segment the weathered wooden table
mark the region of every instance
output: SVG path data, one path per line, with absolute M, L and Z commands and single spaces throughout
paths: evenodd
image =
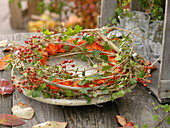
M 161 110 L 154 110 L 154 106 L 159 104 L 158 100 L 145 88 L 141 85 L 138 85 L 131 93 L 127 94 L 123 97 L 118 99 L 114 102 L 109 102 L 97 105 L 74 107 L 52 105 L 39 102 L 31 99 L 18 92 L 17 90 L 11 95 L 5 95 L 4 98 L 0 98 L 0 114 L 11 114 L 11 107 L 15 104 L 19 102 L 25 103 L 34 108 L 35 112 L 34 117 L 30 120 L 26 120 L 26 124 L 22 126 L 16 128 L 31 128 L 33 125 L 47 121 L 53 121 L 68 122 L 68 128 L 116 128 L 119 126 L 115 120 L 115 115 L 120 115 L 125 116 L 128 120 L 133 122 L 141 127 L 144 124 L 148 124 L 149 128 L 153 128 L 158 122 L 153 120 L 151 116 L 158 114 L 162 119 L 166 114 Z M 13 35 L 5 36 L 0 36 L 0 40 L 8 40 L 8 42 L 12 41 L 21 42 L 23 41 L 26 34 L 17 34 Z M 11 79 L 10 71 L 0 71 L 0 78 L 3 78 L 9 80 Z M 160 126 L 160 128 L 170 128 L 170 126 L 164 121 Z M 4 55 L 0 47 L 0 57 L 1 59 Z M 0 125 L 0 128 L 10 128 L 5 126 Z M 155 101 L 155 105 L 151 104 Z

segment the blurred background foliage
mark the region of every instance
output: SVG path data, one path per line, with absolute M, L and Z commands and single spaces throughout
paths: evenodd
M 29 32 L 35 31 L 44 27 L 50 30 L 54 29 L 63 22 L 65 23 L 66 27 L 70 26 L 74 26 L 78 24 L 84 28 L 96 28 L 97 26 L 97 18 L 100 14 L 100 12 L 101 0 L 18 0 L 18 7 L 22 9 L 22 5 L 21 3 L 22 1 L 33 2 L 38 1 L 38 4 L 36 4 L 36 10 L 38 11 L 38 15 L 31 15 L 31 17 L 28 23 L 27 27 Z M 140 8 L 145 12 L 150 14 L 152 20 L 161 20 L 165 19 L 163 14 L 164 12 L 162 0 L 137 0 L 140 4 L 138 8 Z M 111 19 L 113 24 L 114 24 L 118 23 L 117 18 L 122 12 L 127 11 L 130 9 L 130 4 L 131 0 L 117 0 L 117 8 L 115 13 L 116 13 L 115 17 L 110 17 L 110 21 Z M 14 0 L 9 0 L 9 2 L 12 2 L 16 0 Z

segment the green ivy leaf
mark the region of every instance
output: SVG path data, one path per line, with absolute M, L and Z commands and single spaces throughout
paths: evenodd
M 46 83 L 44 83 L 40 85 L 41 89 L 47 88 L 46 87 Z
M 106 88 L 103 90 L 101 91 L 105 94 L 108 94 L 109 92 L 110 91 Z
M 42 96 L 42 92 L 38 90 L 37 91 L 33 90 L 32 93 L 32 97 L 34 98 Z
M 159 116 L 157 115 L 153 115 L 153 120 L 157 120 L 158 121 L 159 120 Z
M 54 74 L 53 74 L 47 78 L 49 79 L 47 80 L 52 81 L 56 79 L 56 75 Z
M 88 49 L 86 47 L 82 47 L 83 52 L 86 53 L 88 52 Z
M 108 62 L 108 55 L 101 55 L 100 58 L 105 61 Z
M 143 78 L 145 74 L 146 73 L 142 70 L 138 72 L 137 77 L 139 78 Z
M 24 90 L 26 94 L 26 96 L 31 96 L 32 94 L 32 90 L 26 89 L 24 89 Z
M 62 48 L 67 51 L 70 47 L 71 46 L 66 45 Z
M 89 36 L 85 36 L 84 35 L 83 40 L 85 40 L 89 43 L 92 44 L 93 41 L 95 41 L 95 37 L 93 36 L 91 36 L 87 35 Z
M 66 41 L 71 37 L 69 36 L 62 36 L 61 39 L 64 43 Z
M 108 42 L 105 42 L 105 44 L 103 46 L 105 50 L 110 50 L 110 48 Z
M 88 93 L 88 89 L 86 88 L 81 88 L 83 89 L 79 90 L 82 94 L 87 94 Z
M 44 74 L 42 70 L 37 68 L 36 70 L 36 74 L 40 77 L 44 76 Z
M 125 95 L 125 91 L 121 90 L 120 90 L 115 94 L 117 98 L 118 97 L 121 97 Z
M 81 80 L 78 84 L 79 85 L 83 85 L 87 83 L 88 81 L 85 79 Z
M 83 95 L 86 100 L 87 100 L 87 103 L 88 105 L 91 101 L 91 97 L 90 97 L 87 95 Z
M 75 31 L 71 28 L 68 28 L 67 32 L 63 33 L 66 34 L 67 36 L 71 36 L 75 35 Z
M 79 58 L 83 61 L 87 61 L 87 57 L 83 54 L 79 53 L 78 55 L 77 53 L 77 58 Z
M 101 51 L 100 50 L 96 50 L 96 49 L 92 51 L 92 53 L 94 57 L 98 57 L 100 55 Z
M 77 34 L 78 33 L 82 30 L 82 27 L 78 25 L 77 24 L 74 28 L 74 30 Z
M 122 56 L 118 54 L 116 54 L 116 56 L 115 60 L 119 61 L 122 60 Z
M 105 71 L 113 67 L 109 65 L 106 65 L 102 67 L 102 71 Z
M 147 124 L 145 124 L 141 127 L 144 128 L 148 128 Z
M 170 124 L 170 117 L 167 117 L 166 119 L 168 124 Z
M 72 76 L 68 74 L 66 74 L 65 79 L 72 79 Z
M 73 92 L 73 90 L 66 90 L 66 95 L 69 97 L 74 95 Z
M 52 34 L 51 33 L 49 30 L 45 29 L 44 31 L 43 29 L 43 33 L 48 36 Z
M 136 84 L 137 82 L 135 78 L 133 78 L 130 80 L 131 84 Z

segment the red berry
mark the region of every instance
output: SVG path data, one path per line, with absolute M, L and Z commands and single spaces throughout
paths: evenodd
M 75 64 L 70 65 L 73 67 L 75 67 Z
M 62 68 L 66 68 L 66 65 L 63 65 Z
M 146 81 L 150 84 L 153 82 L 150 80 Z
M 18 90 L 21 94 L 22 93 L 22 89 L 20 88 L 18 88 Z
M 151 65 L 151 62 L 149 61 L 146 63 L 149 65 Z
M 40 28 L 39 30 L 38 28 L 37 32 L 41 32 Z
M 37 38 L 37 36 L 35 35 L 33 36 L 31 37 L 33 38 Z
M 147 75 L 150 77 L 152 77 L 152 74 Z
M 146 61 L 142 60 L 141 59 L 141 63 L 144 63 Z
M 26 40 L 24 42 L 27 44 L 30 42 Z
M 143 84 L 144 87 L 148 86 L 146 85 L 148 84 Z

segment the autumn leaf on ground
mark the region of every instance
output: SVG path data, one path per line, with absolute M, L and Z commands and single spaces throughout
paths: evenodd
M 13 106 L 12 109 L 13 114 L 17 116 L 18 117 L 25 119 L 31 119 L 33 117 L 34 113 L 34 109 L 30 107 L 26 104 L 24 104 L 20 102 L 19 103 Z
M 25 124 L 25 121 L 24 121 L 20 118 L 14 115 L 8 114 L 0 114 L 0 124 L 8 126 L 19 126 Z
M 0 41 L 0 47 L 4 47 L 7 46 L 8 42 L 7 44 L 7 40 L 4 40 Z
M 5 58 L 0 59 L 0 70 L 3 70 L 7 67 L 9 63 L 5 61 L 7 61 L 12 60 L 11 55 L 12 54 L 9 54 L 4 57 Z
M 49 121 L 39 124 L 36 125 L 31 128 L 66 128 L 67 124 L 67 122 L 60 122 L 52 121 Z
M 0 79 L 0 94 L 2 95 L 6 94 L 10 94 L 13 93 L 14 89 L 12 86 L 12 83 L 9 81 L 5 79 Z
M 121 125 L 124 126 L 127 124 L 127 119 L 123 116 L 116 115 L 115 117 L 117 122 Z

